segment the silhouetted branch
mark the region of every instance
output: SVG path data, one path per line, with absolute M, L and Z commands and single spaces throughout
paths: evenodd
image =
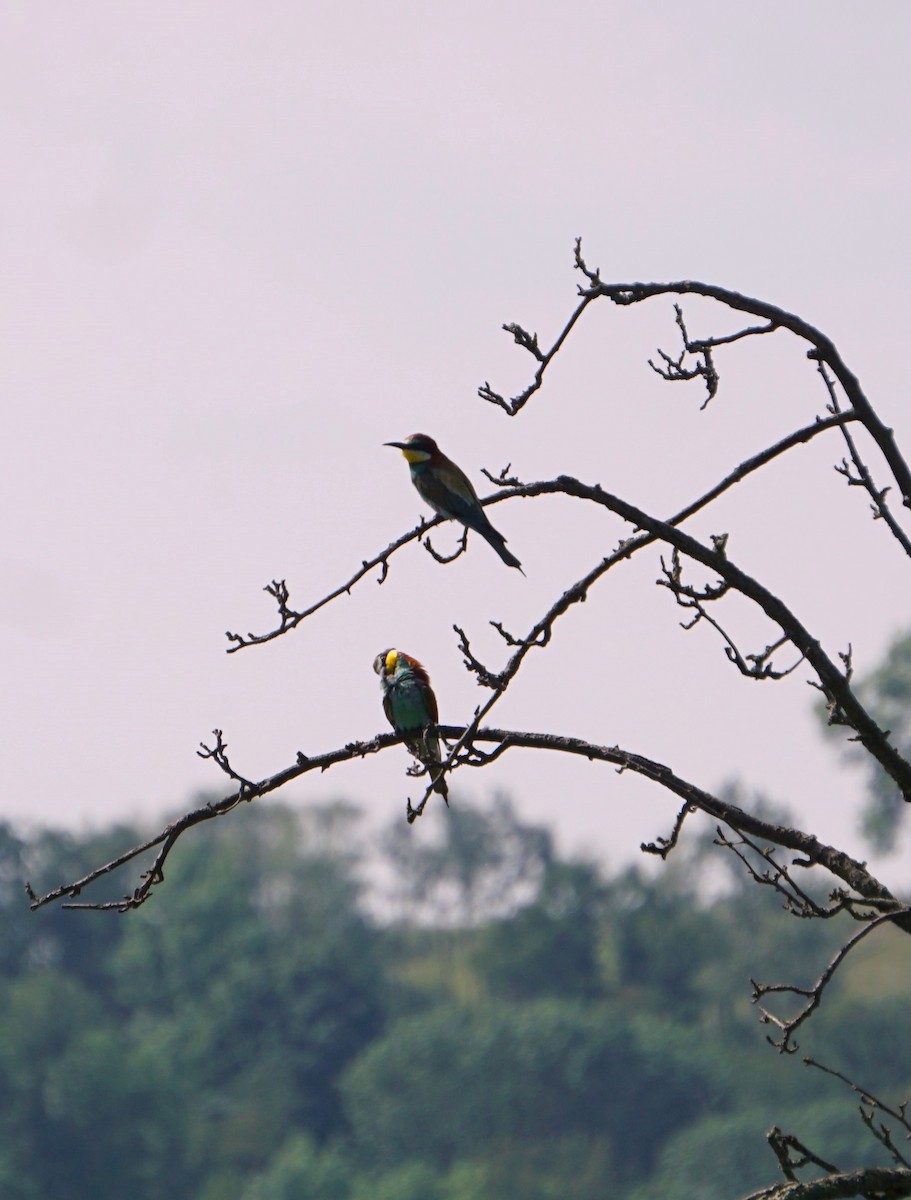
M 560 493 L 590 500 L 610 510 L 641 530 L 664 542 L 718 574 L 724 582 L 755 603 L 770 618 L 813 668 L 826 698 L 856 732 L 859 740 L 897 784 L 905 799 L 911 801 L 911 765 L 897 750 L 851 689 L 849 673 L 839 669 L 793 612 L 776 596 L 732 562 L 723 547 L 717 544 L 711 549 L 669 523 L 654 518 L 637 507 L 595 485 L 587 485 L 564 474 L 556 479 L 526 485 L 520 494 L 531 496 Z M 641 547 L 641 540 L 635 538 L 625 542 L 619 558 Z M 588 586 L 614 562 L 606 560 L 594 570 Z
M 227 631 L 226 636 L 231 643 L 226 652 L 230 654 L 249 646 L 268 642 L 286 633 L 339 597 L 349 594 L 354 586 L 374 569 L 379 568 L 378 584 L 384 583 L 388 574 L 389 560 L 394 553 L 411 542 L 420 541 L 429 530 L 443 524 L 447 518 L 438 516 L 421 520 L 417 526 L 393 541 L 380 553 L 367 560 L 343 583 L 304 609 L 298 610 L 289 607 L 290 594 L 285 580 L 274 580 L 263 589 L 276 600 L 280 622 L 274 629 L 262 634 L 249 632 L 245 635 Z M 448 562 L 459 556 L 465 546 L 467 531 L 463 531 L 460 548 L 449 558 L 439 555 L 425 539 L 425 547 L 438 562 Z M 506 491 L 482 500 L 482 505 L 492 504 L 509 497 L 513 492 Z
M 539 347 L 537 333 L 531 335 L 516 323 L 503 325 L 504 330 L 512 334 L 516 343 L 528 351 L 539 362 L 543 362 L 545 358 Z
M 604 559 L 564 592 L 524 638 L 506 637 L 518 649 L 499 673 L 480 663 L 471 653 L 465 631 L 456 627 L 467 666 L 476 673 L 483 684 L 493 688 L 492 694 L 476 711 L 475 716 L 443 764 L 443 772 L 450 770 L 457 756 L 517 675 L 530 648 L 547 645 L 554 623 L 574 605 L 585 600 L 591 587 L 611 568 L 651 542 L 661 540 L 717 573 L 726 585 L 752 600 L 782 630 L 782 636 L 756 657 L 757 670 L 763 671 L 763 657 L 789 640 L 814 669 L 831 712 L 855 729 L 859 740 L 895 780 L 906 799 L 911 799 L 911 766 L 889 741 L 888 732 L 883 731 L 862 705 L 850 686 L 851 674 L 849 657 L 841 656 L 846 669 L 840 671 L 818 642 L 781 600 L 731 562 L 726 551 L 726 538 L 714 538 L 711 550 L 670 523 L 661 521 L 596 485 L 586 485 L 569 476 L 525 485 L 512 494 L 531 496 L 560 493 L 599 503 L 643 532 L 623 541 L 619 549 Z M 430 787 L 413 811 L 419 816 L 430 795 Z M 741 658 L 745 674 L 752 674 L 749 665 Z
M 160 847 L 152 867 L 142 875 L 140 883 L 132 892 L 118 900 L 96 904 L 63 904 L 67 908 L 86 908 L 125 911 L 139 907 L 147 899 L 154 885 L 163 881 L 163 864 L 180 836 L 194 826 L 230 812 L 242 801 L 248 801 L 276 790 L 294 779 L 314 770 L 325 771 L 337 763 L 362 757 L 402 742 L 401 735 L 390 733 L 380 735 L 371 741 L 349 743 L 343 748 L 313 757 L 299 753 L 296 764 L 258 782 L 243 781 L 236 791 L 218 801 L 208 803 L 187 813 L 167 826 L 158 834 L 70 884 L 64 884 L 39 897 L 28 883 L 26 889 L 32 910 L 62 899 L 75 897 L 96 880 L 124 866 L 156 846 Z
M 233 653 L 248 646 L 268 642 L 288 632 L 337 598 L 349 594 L 354 586 L 375 568 L 379 568 L 378 583 L 382 584 L 387 577 L 390 557 L 407 544 L 420 540 L 427 531 L 443 523 L 442 516 L 428 519 L 394 541 L 381 552 L 368 560 L 346 581 L 304 609 L 298 610 L 289 607 L 290 594 L 285 580 L 274 580 L 263 589 L 276 600 L 280 623 L 273 629 L 263 634 L 248 633 L 244 635 L 228 632 L 225 636 L 233 643 L 226 652 Z M 743 462 L 716 485 L 669 520 L 669 525 L 679 525 L 700 511 L 730 488 L 793 447 L 807 442 L 817 435 L 857 419 L 853 412 L 849 411 L 825 418 L 820 418 Z M 508 464 L 497 479 L 484 470 L 489 479 L 509 486 L 510 490 L 498 493 L 481 501 L 483 505 L 498 503 L 511 497 L 526 495 L 525 486 L 507 475 L 512 464 Z M 637 550 L 657 540 L 647 535 L 629 539 L 624 548 L 624 557 L 629 557 Z
M 911 540 L 898 523 L 886 500 L 890 487 L 877 488 L 870 472 L 861 457 L 855 441 L 846 425 L 841 429 L 854 470 L 853 473 L 847 459 L 843 458 L 840 464 L 835 466 L 835 470 L 844 476 L 850 486 L 863 486 L 871 498 L 871 509 L 875 520 L 883 520 L 906 553 L 911 557 Z M 834 381 L 827 372 L 825 364 L 819 361 L 817 368 L 829 394 L 829 411 L 834 415 L 841 412 Z
M 516 415 L 528 400 L 542 385 L 546 369 L 587 307 L 596 299 L 605 298 L 622 308 L 664 295 L 694 295 L 713 300 L 737 312 L 743 312 L 766 322 L 765 326 L 748 328 L 722 337 L 690 339 L 686 331 L 679 305 L 675 305 L 684 341 L 684 353 L 703 353 L 702 366 L 688 370 L 681 365 L 675 375 L 676 360 L 665 354 L 666 378 L 705 378 L 711 397 L 717 389 L 717 374 L 710 354 L 714 347 L 782 328 L 810 345 L 808 356 L 814 361 L 828 367 L 841 387 L 857 417 L 881 451 L 901 492 L 905 507 L 911 507 L 911 473 L 890 429 L 879 418 L 856 377 L 847 366 L 831 339 L 799 316 L 770 303 L 718 286 L 691 280 L 683 280 L 664 283 L 604 283 L 598 270 L 589 268 L 582 257 L 580 238 L 575 243 L 575 267 L 585 275 L 589 286 L 579 286 L 580 301 L 553 347 L 540 361 L 532 384 L 511 401 L 506 401 L 485 383 L 479 390 L 479 395 L 503 408 L 510 415 Z M 504 326 L 510 333 L 513 326 Z
M 458 649 L 462 653 L 464 663 L 467 669 L 476 675 L 479 685 L 486 688 L 497 689 L 501 684 L 501 675 L 490 671 L 474 654 L 471 649 L 469 640 L 464 630 L 459 625 L 453 625 L 453 629 L 458 635 Z
M 752 333 L 766 332 L 775 327 L 771 325 L 759 330 L 746 331 L 721 339 L 710 339 L 699 343 L 698 347 L 689 339 L 681 307 L 675 304 L 676 322 L 680 330 L 683 342 L 683 348 L 677 359 L 673 359 L 669 354 L 659 348 L 657 352 L 664 363 L 663 367 L 656 365 L 650 358 L 647 363 L 663 380 L 671 382 L 687 382 L 700 377 L 706 381 L 707 396 L 701 407 L 705 408 L 718 392 L 719 378 L 712 354 L 713 346 L 736 340 Z M 683 366 L 688 355 L 696 358 L 695 365 L 690 367 Z
M 696 807 L 689 803 L 684 803 L 677 815 L 670 837 L 666 838 L 660 836 L 653 842 L 639 844 L 642 852 L 656 855 L 666 860 L 677 844 L 686 816 L 696 811 Z
M 482 474 L 496 486 L 518 488 L 522 487 L 522 481 L 517 477 L 509 474 L 512 464 L 508 462 L 497 475 L 482 466 L 480 469 Z
M 280 621 L 277 627 L 264 634 L 249 633 L 243 635 L 227 631 L 226 636 L 232 644 L 226 653 L 233 653 L 248 646 L 268 642 L 294 628 L 307 618 L 340 596 L 350 594 L 351 588 L 373 569 L 380 567 L 379 583 L 383 584 L 388 573 L 388 561 L 391 555 L 403 546 L 422 537 L 426 530 L 442 523 L 443 518 L 437 517 L 419 523 L 415 528 L 399 537 L 373 558 L 363 561 L 361 567 L 345 582 L 309 606 L 301 610 L 292 609 L 288 603 L 290 596 L 285 580 L 274 580 L 262 589 L 276 599 Z
M 575 604 L 585 599 L 590 587 L 617 563 L 624 561 L 700 511 L 725 491 L 788 450 L 855 418 L 848 412 L 826 419 L 819 419 L 743 462 L 724 479 L 665 523 L 651 520 L 633 506 L 618 500 L 615 510 L 642 531 L 622 541 L 617 550 L 605 558 L 562 594 L 525 638 L 518 639 L 507 634 L 500 623 L 492 622 L 508 643 L 517 647 L 516 653 L 502 671 L 496 673 L 473 658 L 465 631 L 457 628 L 467 665 L 472 669 L 472 659 L 480 668 L 478 680 L 495 691 L 477 711 L 468 733 L 477 728 L 519 670 L 529 648 L 547 646 L 554 622 Z M 382 562 L 385 570 L 387 556 L 442 520 L 438 518 L 400 538 L 379 556 L 370 561 L 346 583 L 300 613 L 295 613 L 278 628 L 267 635 L 250 635 L 242 644 L 247 645 L 277 637 L 346 591 L 370 569 Z M 489 498 L 481 503 L 496 503 L 514 496 L 528 497 L 565 490 L 560 479 L 536 484 L 525 484 Z M 584 490 L 584 486 L 570 479 L 568 493 L 611 506 L 610 497 L 599 488 Z M 453 760 L 462 747 L 458 744 L 453 751 Z M 646 521 L 645 526 L 638 521 L 639 515 Z
M 602 296 L 621 306 L 628 306 L 662 295 L 696 295 L 715 300 L 727 307 L 759 317 L 788 330 L 812 346 L 812 359 L 828 366 L 838 381 L 860 420 L 882 452 L 901 490 L 906 506 L 911 506 L 911 473 L 894 440 L 893 431 L 882 423 L 853 373 L 849 370 L 831 339 L 802 318 L 779 307 L 725 288 L 688 280 L 665 283 L 599 284 L 582 295 L 590 297 Z
M 907 909 L 860 863 L 811 835 L 757 817 L 683 779 L 665 765 L 615 746 L 609 747 L 562 735 L 498 729 L 439 725 L 440 736 L 460 747 L 451 758 L 464 766 L 482 766 L 511 749 L 546 750 L 606 763 L 642 776 L 677 796 L 685 805 L 700 810 L 742 834 L 747 834 L 802 854 L 806 865 L 819 865 L 844 882 L 855 894 L 856 903 L 875 902 L 884 914 L 864 929 L 864 933 L 881 920 L 893 919 L 899 927 L 911 930 L 905 916 Z M 163 880 L 163 864 L 179 837 L 192 827 L 228 813 L 241 802 L 269 794 L 312 771 L 323 772 L 337 764 L 377 753 L 403 742 L 400 734 L 386 733 L 366 741 L 349 742 L 346 746 L 314 757 L 299 753 L 295 764 L 253 784 L 247 781 L 228 796 L 189 812 L 151 838 L 77 880 L 39 895 L 27 884 L 27 891 L 33 910 L 60 900 L 73 899 L 94 881 L 118 869 L 155 847 L 160 847 L 154 863 L 134 891 L 115 901 L 92 904 L 63 904 L 68 908 L 95 908 L 125 911 L 144 904 L 155 884 Z M 496 749 L 488 755 L 474 755 L 475 742 L 496 743 Z
M 204 743 L 200 743 L 201 749 L 197 751 L 197 755 L 202 758 L 213 760 L 220 769 L 239 785 L 240 793 L 239 799 L 247 799 L 247 794 L 255 792 L 256 785 L 235 772 L 231 766 L 227 756 L 227 745 L 223 740 L 222 730 L 216 729 L 212 731 L 216 739 L 216 745 L 210 748 Z
M 663 577 L 656 582 L 671 591 L 678 605 L 695 613 L 692 619 L 681 623 L 682 629 L 690 630 L 703 620 L 718 632 L 725 644 L 726 657 L 746 676 L 758 680 L 780 680 L 793 672 L 803 660 L 802 656 L 784 670 L 773 667 L 771 660 L 776 651 L 790 641 L 786 634 L 767 646 L 760 653 L 742 654 L 733 639 L 707 609 L 707 605 L 723 599 L 730 592 L 730 583 L 723 581 L 718 584 L 696 588 L 683 583 L 681 558 L 674 548 L 669 567 L 662 556 L 660 561 Z M 712 538 L 716 550 L 723 555 L 728 535 L 723 538 Z
M 447 564 L 453 562 L 463 554 L 467 549 L 468 535 L 469 531 L 467 527 L 463 527 L 462 532 L 454 552 L 450 555 L 444 555 L 436 551 L 431 544 L 429 537 L 426 537 L 423 542 L 425 550 L 438 562 L 442 564 Z
M 533 354 L 539 364 L 532 383 L 521 393 L 509 400 L 492 390 L 488 381 L 479 387 L 478 393 L 481 398 L 503 409 L 512 417 L 519 412 L 533 394 L 542 386 L 545 372 L 550 363 L 561 348 L 581 315 L 595 297 L 584 295 L 548 352 L 542 353 L 538 347 L 537 334 L 529 335 L 519 326 L 513 323 L 504 324 L 502 328 L 513 336 L 516 342 Z M 576 268 L 584 270 L 579 254 L 580 239 L 576 241 Z
M 812 423 L 799 429 L 766 449 L 746 460 L 694 503 L 681 511 L 675 518 L 671 519 L 670 524 L 680 524 L 703 508 L 734 485 L 765 465 L 795 446 L 806 443 L 818 434 L 858 420 L 857 415 L 851 410 L 825 418 L 819 417 Z

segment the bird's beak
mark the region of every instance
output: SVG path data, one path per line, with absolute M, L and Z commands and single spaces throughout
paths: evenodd
M 389 442 L 382 445 L 395 448 L 397 448 L 404 451 L 407 447 L 407 444 L 402 442 Z

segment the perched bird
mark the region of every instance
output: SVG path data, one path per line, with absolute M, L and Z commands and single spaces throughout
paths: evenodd
M 491 524 L 483 509 L 473 486 L 462 470 L 440 451 L 434 440 L 426 434 L 412 434 L 405 442 L 390 442 L 385 445 L 400 449 L 409 464 L 412 481 L 421 497 L 441 516 L 458 521 L 484 538 L 508 566 L 522 570 L 521 563 L 506 547 L 506 539 Z
M 396 732 L 403 735 L 407 748 L 420 761 L 429 767 L 434 790 L 440 793 L 448 805 L 448 789 L 444 775 L 432 768 L 441 762 L 440 743 L 435 728 L 438 722 L 438 705 L 427 673 L 420 661 L 391 647 L 381 653 L 374 659 L 373 668 L 380 677 L 385 715 Z

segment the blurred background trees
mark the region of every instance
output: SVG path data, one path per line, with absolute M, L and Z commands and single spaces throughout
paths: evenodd
M 482 809 L 457 798 L 433 843 L 418 844 L 402 821 L 366 852 L 362 816 L 346 804 L 295 812 L 280 805 L 247 806 L 177 848 L 155 902 L 128 916 L 27 912 L 14 881 L 38 868 L 46 879 L 72 874 L 129 834 L 123 828 L 82 838 L 42 831 L 27 838 L 0 829 L 3 975 L 0 981 L 0 1183 L 9 1200 L 191 1197 L 197 1200 L 535 1200 L 739 1195 L 773 1176 L 774 1162 L 758 1131 L 790 1118 L 836 1162 L 888 1162 L 837 1084 L 768 1048 L 749 1002 L 749 975 L 808 959 L 821 963 L 838 942 L 831 923 L 784 920 L 778 897 L 734 872 L 713 875 L 704 869 L 712 831 L 707 827 L 657 873 L 633 868 L 609 878 L 595 864 L 560 857 L 548 830 L 521 822 L 503 796 Z M 845 969 L 807 1035 L 807 1050 L 820 1040 L 834 1064 L 898 1098 L 911 1094 L 911 1061 L 905 1051 L 911 966 L 893 953 L 898 932 L 870 942 Z

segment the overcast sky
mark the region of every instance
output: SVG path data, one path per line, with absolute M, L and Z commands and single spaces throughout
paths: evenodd
M 224 630 L 267 630 L 275 613 L 262 585 L 284 576 L 301 606 L 339 582 L 425 512 L 389 440 L 429 431 L 485 492 L 480 467 L 512 466 L 527 481 L 569 472 L 667 517 L 752 453 L 823 412 L 825 395 L 801 348 L 780 334 L 718 354 L 722 392 L 704 413 L 701 388 L 663 385 L 645 365 L 658 345 L 677 352 L 671 300 L 628 311 L 594 306 L 556 361 L 545 388 L 515 420 L 476 397 L 483 380 L 510 395 L 528 383 L 533 362 L 499 327 L 517 320 L 549 342 L 575 305 L 574 237 L 610 280 L 695 278 L 730 286 L 796 310 L 833 337 L 882 416 L 911 451 L 904 345 L 911 322 L 908 221 L 911 175 L 907 68 L 911 11 L 906 3 L 608 3 L 99 3 L 6 3 L 0 15 L 1 389 L 5 415 L 0 602 L 4 662 L 3 815 L 40 824 L 155 820 L 223 779 L 194 752 L 214 727 L 224 728 L 236 769 L 253 778 L 385 728 L 372 658 L 393 644 L 428 664 L 445 722 L 465 722 L 483 695 L 462 667 L 451 625 L 458 621 L 495 668 L 507 653 L 488 621 L 524 634 L 559 593 L 630 531 L 617 518 L 556 498 L 500 504 L 492 515 L 528 574 L 508 570 L 481 540 L 446 569 L 413 546 L 395 558 L 382 589 L 372 579 L 284 639 L 227 656 Z M 743 681 L 708 628 L 684 633 L 651 551 L 608 576 L 525 668 L 496 712 L 497 724 L 578 735 L 652 756 L 709 790 L 734 777 L 791 805 L 806 828 L 857 853 L 858 781 L 818 735 L 805 670 L 778 684 Z M 843 453 L 836 437 L 795 452 L 690 524 L 697 536 L 729 531 L 731 558 L 778 590 L 834 657 L 851 642 L 860 674 L 879 661 L 891 635 L 908 623 L 907 565 L 863 497 L 831 470 Z M 602 767 L 517 752 L 452 784 L 480 801 L 504 788 L 528 817 L 553 822 L 566 849 L 601 853 L 614 867 L 671 824 L 676 804 L 660 790 Z M 289 803 L 347 796 L 389 821 L 417 791 L 402 748 L 287 788 Z M 695 335 L 734 330 L 734 316 L 694 302 L 685 308 Z M 730 621 L 750 652 L 770 641 L 762 621 L 734 604 Z

